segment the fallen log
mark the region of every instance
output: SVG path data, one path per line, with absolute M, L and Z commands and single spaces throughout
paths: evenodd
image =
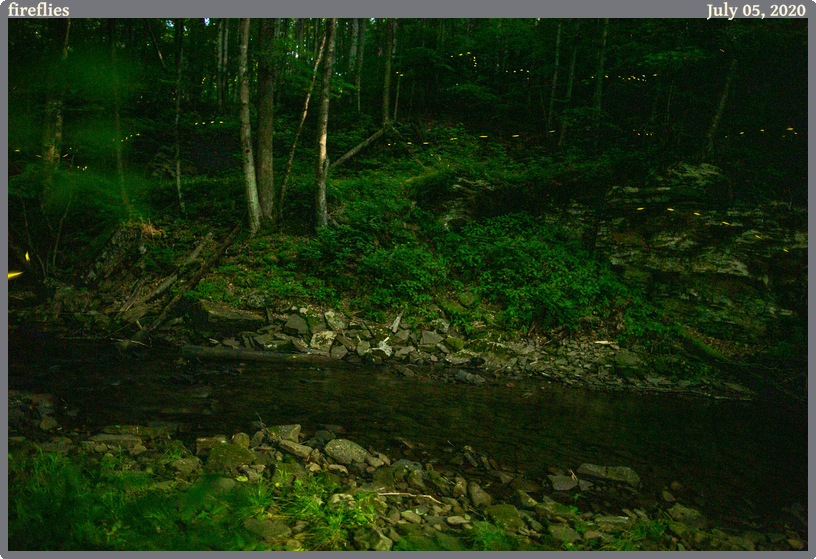
M 286 353 L 254 350 L 243 348 L 232 348 L 220 346 L 212 347 L 186 345 L 181 348 L 184 357 L 201 359 L 254 361 L 278 363 L 303 363 L 327 365 L 332 365 L 340 367 L 347 367 L 351 365 L 324 355 L 304 353 Z

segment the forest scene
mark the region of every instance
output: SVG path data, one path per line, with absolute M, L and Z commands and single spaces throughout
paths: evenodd
M 397 19 L 393 18 L 9 19 L 8 28 L 9 550 L 807 550 L 807 19 Z

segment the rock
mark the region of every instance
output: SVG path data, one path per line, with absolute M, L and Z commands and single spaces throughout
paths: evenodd
M 270 480 L 273 486 L 292 485 L 295 479 L 304 480 L 307 475 L 305 468 L 298 462 L 277 462 L 274 471 Z M 330 479 L 333 474 L 329 474 L 328 476 Z
M 587 475 L 600 478 L 605 478 L 607 468 L 604 466 L 600 466 L 592 464 L 582 463 L 576 471 L 577 474 L 582 475 Z
M 683 506 L 679 502 L 666 511 L 675 520 L 683 523 L 692 528 L 705 529 L 707 522 L 703 515 L 697 510 Z
M 356 351 L 359 356 L 362 357 L 370 352 L 370 343 L 367 341 L 360 341 L 356 347 Z
M 338 332 L 348 329 L 348 324 L 344 321 L 341 318 L 338 314 L 331 310 L 324 312 L 324 317 L 329 328 L 336 332 Z
M 255 454 L 249 448 L 231 444 L 221 444 L 213 447 L 210 451 L 208 459 L 204 468 L 209 472 L 225 473 L 229 475 L 233 475 L 237 473 L 237 467 L 249 465 L 254 462 Z
M 434 535 L 434 539 L 440 549 L 444 551 L 467 551 L 467 549 L 459 538 L 443 532 L 438 532 Z
M 534 510 L 539 517 L 547 520 L 551 520 L 557 517 L 568 519 L 575 517 L 575 513 L 568 507 L 560 503 L 550 500 L 541 502 L 534 506 Z
M 423 331 L 421 339 L 419 344 L 420 349 L 427 351 L 431 351 L 436 348 L 437 344 L 443 341 L 442 336 L 432 331 Z
M 456 477 L 454 486 L 452 490 L 452 494 L 454 498 L 457 498 L 465 496 L 467 491 L 467 485 L 466 480 L 460 477 Z
M 464 342 L 461 338 L 453 337 L 448 337 L 443 341 L 452 351 L 456 352 L 462 350 L 464 346 Z
M 633 487 L 639 487 L 641 480 L 638 474 L 628 467 L 622 466 L 620 467 L 608 467 L 606 473 L 606 479 L 623 482 L 627 483 Z
M 300 424 L 292 424 L 290 425 L 284 425 L 272 426 L 267 429 L 270 435 L 274 439 L 282 439 L 289 440 L 293 442 L 299 442 L 299 436 L 301 428 Z
M 331 348 L 330 353 L 331 357 L 337 360 L 341 360 L 348 354 L 348 350 L 344 345 L 336 344 Z
M 196 305 L 190 307 L 187 311 L 193 323 L 206 324 L 211 328 L 215 327 L 226 334 L 233 334 L 243 331 L 254 331 L 263 326 L 266 321 L 265 316 L 249 311 L 239 310 L 223 304 L 205 300 L 199 300 Z
M 189 476 L 194 471 L 201 467 L 201 460 L 195 456 L 191 456 L 175 460 L 169 465 L 180 474 L 185 477 Z
M 240 432 L 234 435 L 231 439 L 231 443 L 240 446 L 248 448 L 250 443 L 250 439 L 248 434 Z
M 579 482 L 570 476 L 563 476 L 549 475 L 548 477 L 550 480 L 555 491 L 567 491 L 572 489 L 578 486 Z
M 663 489 L 661 494 L 664 501 L 669 503 L 674 502 L 676 501 L 675 497 L 667 490 Z
M 446 320 L 441 318 L 437 318 L 429 322 L 430 326 L 442 333 L 447 334 L 450 328 L 450 323 Z M 438 343 L 443 340 L 440 339 L 436 342 Z
M 518 511 L 513 505 L 507 504 L 488 505 L 485 509 L 485 514 L 498 526 L 504 529 L 517 530 L 524 527 L 524 523 Z
M 565 524 L 550 524 L 548 528 L 549 533 L 555 538 L 561 541 L 572 543 L 581 540 L 581 535 L 576 531 L 567 525 Z
M 314 334 L 311 339 L 310 345 L 312 348 L 324 351 L 329 351 L 333 344 L 337 333 L 331 330 L 326 330 Z
M 277 542 L 289 538 L 292 532 L 290 528 L 285 524 L 268 519 L 259 520 L 253 517 L 251 517 L 244 521 L 244 528 L 263 538 L 266 542 L 271 543 Z
M 629 517 L 625 516 L 599 516 L 593 519 L 598 526 L 601 531 L 626 530 L 631 527 L 632 523 Z
M 348 351 L 355 351 L 357 346 L 356 343 L 351 340 L 346 336 L 342 334 L 337 334 L 336 341 L 343 345 Z
M 409 471 L 407 479 L 408 486 L 414 489 L 425 489 L 425 485 L 423 479 L 422 470 L 414 469 Z
M 469 521 L 461 516 L 454 515 L 452 516 L 446 517 L 445 521 L 452 526 L 461 526 Z
M 303 445 L 287 440 L 282 440 L 278 443 L 280 448 L 300 458 L 304 459 L 308 458 L 314 449 L 308 446 Z
M 59 426 L 58 422 L 51 416 L 46 416 L 39 422 L 39 428 L 43 430 L 47 431 L 55 429 Z
M 363 463 L 368 452 L 358 444 L 346 439 L 334 439 L 326 444 L 325 449 L 325 453 L 341 464 L 349 465 L 354 462 Z
M 479 508 L 490 505 L 492 502 L 492 497 L 486 492 L 475 482 L 471 481 L 468 485 L 468 493 L 472 502 L 475 507 Z
M 422 519 L 419 515 L 414 512 L 409 510 L 401 511 L 401 517 L 406 520 L 412 523 L 417 524 L 421 523 Z
M 309 334 L 309 327 L 305 319 L 301 316 L 297 314 L 291 314 L 283 327 L 283 331 L 288 334 L 295 336 L 303 336 Z
M 382 467 L 376 469 L 373 474 L 373 482 L 376 486 L 388 489 L 392 489 L 394 486 L 394 471 L 393 467 Z
M 517 499 L 521 507 L 529 509 L 533 509 L 537 503 L 528 493 L 521 489 L 516 490 Z
M 121 435 L 101 433 L 90 437 L 90 440 L 98 444 L 104 444 L 111 448 L 121 447 L 123 449 L 130 449 L 137 445 L 141 445 L 143 441 L 140 437 L 124 434 Z

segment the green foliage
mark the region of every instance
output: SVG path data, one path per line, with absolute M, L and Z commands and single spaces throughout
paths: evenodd
M 619 299 L 628 295 L 627 289 L 611 273 L 593 260 L 573 242 L 566 240 L 565 233 L 542 223 L 525 214 L 514 214 L 465 225 L 459 233 L 451 233 L 445 241 L 450 260 L 463 279 L 475 283 L 477 293 L 484 301 L 491 301 L 503 307 L 503 320 L 510 326 L 528 326 L 534 323 L 547 327 L 564 326 L 575 328 L 580 317 L 590 314 L 607 314 Z

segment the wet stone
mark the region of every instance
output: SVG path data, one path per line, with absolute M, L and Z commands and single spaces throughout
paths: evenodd
M 578 486 L 579 482 L 570 476 L 562 476 L 548 475 L 549 478 L 555 491 L 567 491 L 572 489 Z
M 581 535 L 576 531 L 567 525 L 563 524 L 551 524 L 548 528 L 550 534 L 555 538 L 559 540 L 571 543 L 581 540 Z

